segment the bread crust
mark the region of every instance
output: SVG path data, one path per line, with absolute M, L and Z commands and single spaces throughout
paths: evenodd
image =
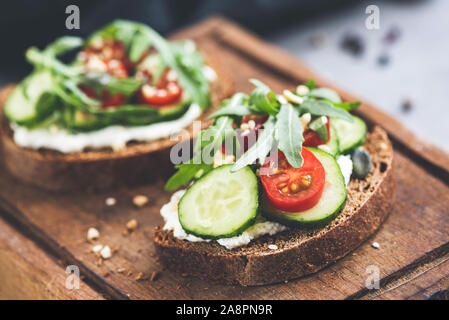
M 340 215 L 326 227 L 306 230 L 298 229 L 288 230 L 274 236 L 265 236 L 250 243 L 247 247 L 227 250 L 215 243 L 189 242 L 175 239 L 171 231 L 167 232 L 158 227 L 154 233 L 154 241 L 159 260 L 169 269 L 210 280 L 230 284 L 237 283 L 244 286 L 261 285 L 281 282 L 316 272 L 343 257 L 356 248 L 376 231 L 388 216 L 394 200 L 393 151 L 385 131 L 376 126 L 367 137 L 364 147 L 373 157 L 373 168 L 365 180 L 352 179 L 348 187 L 348 201 Z M 279 249 L 273 250 L 268 249 L 268 244 L 275 244 Z
M 162 177 L 166 177 L 173 171 L 169 158 L 170 147 L 180 141 L 173 141 L 168 137 L 149 142 L 135 143 L 129 143 L 125 149 L 118 151 L 113 151 L 109 149 L 88 151 L 66 154 L 50 150 L 35 150 L 19 147 L 14 142 L 8 120 L 2 111 L 0 110 L 0 144 L 3 162 L 8 171 L 21 181 L 49 190 L 58 191 L 106 190 L 125 185 L 132 185 L 154 181 Z M 213 107 L 209 109 L 198 118 L 202 123 L 203 128 L 208 126 L 212 122 L 207 118 L 218 106 L 219 102 L 233 93 L 233 82 L 217 61 L 206 55 L 206 63 L 214 69 L 218 76 L 217 80 L 211 83 L 211 94 Z M 0 91 L 0 109 L 3 105 L 15 85 L 11 85 Z M 194 137 L 193 126 L 185 128 L 190 134 L 181 139 L 185 141 Z

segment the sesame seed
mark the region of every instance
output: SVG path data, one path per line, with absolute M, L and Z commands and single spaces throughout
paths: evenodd
M 278 248 L 278 246 L 274 244 L 270 244 L 269 246 L 268 244 L 268 248 L 271 250 L 277 250 Z
M 372 245 L 373 248 L 378 249 L 380 248 L 380 244 L 377 242 L 373 242 Z

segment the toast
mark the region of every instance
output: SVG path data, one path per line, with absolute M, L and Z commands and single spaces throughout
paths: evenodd
M 5 166 L 13 175 L 22 181 L 48 190 L 59 191 L 104 190 L 125 185 L 137 184 L 154 180 L 162 176 L 166 176 L 170 173 L 159 163 L 165 163 L 169 157 L 170 147 L 180 141 L 172 141 L 169 137 L 147 142 L 129 142 L 124 150 L 114 151 L 109 148 L 66 154 L 51 150 L 42 149 L 38 151 L 17 146 L 12 139 L 12 132 L 9 122 L 0 109 L 0 145 L 2 152 L 2 159 Z M 217 80 L 211 83 L 211 96 L 213 105 L 197 119 L 202 121 L 202 127 L 207 127 L 210 123 L 208 117 L 217 107 L 221 101 L 233 92 L 233 82 L 216 61 L 209 56 L 206 56 L 206 63 L 217 72 Z M 1 110 L 7 97 L 15 86 L 11 85 L 0 91 L 0 108 Z M 194 134 L 192 125 L 186 128 L 190 136 L 184 139 L 193 138 Z
M 348 186 L 348 197 L 346 205 L 338 217 L 325 227 L 310 229 L 289 229 L 273 236 L 264 236 L 251 242 L 248 246 L 228 250 L 214 242 L 191 242 L 175 239 L 171 231 L 164 231 L 160 225 L 154 232 L 154 241 L 157 254 L 161 263 L 171 270 L 217 282 L 229 284 L 239 284 L 244 286 L 261 285 L 281 282 L 316 272 L 343 257 L 356 248 L 376 231 L 388 215 L 392 206 L 394 191 L 393 168 L 393 152 L 391 144 L 384 130 L 376 126 L 366 137 L 364 147 L 371 156 L 373 164 L 370 172 L 364 180 L 352 179 Z M 275 250 L 268 248 L 271 244 L 277 245 Z

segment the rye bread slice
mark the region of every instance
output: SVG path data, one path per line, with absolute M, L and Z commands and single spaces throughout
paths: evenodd
M 393 167 L 393 149 L 385 131 L 379 127 L 375 127 L 367 136 L 364 147 L 372 157 L 373 163 L 371 171 L 364 180 L 352 179 L 348 186 L 348 199 L 345 207 L 338 217 L 325 227 L 312 229 L 290 229 L 273 236 L 265 236 L 250 242 L 248 246 L 229 250 L 214 242 L 190 242 L 174 238 L 172 232 L 162 230 L 162 226 L 157 227 L 153 236 L 157 254 L 161 263 L 171 270 L 217 282 L 232 284 L 236 283 L 244 286 L 276 283 L 313 273 L 343 257 L 356 248 L 377 230 L 389 213 L 392 206 L 394 192 Z M 267 248 L 269 244 L 274 244 L 279 248 L 275 250 Z
M 19 147 L 14 143 L 9 122 L 1 110 L 7 97 L 15 86 L 11 85 L 0 91 L 0 150 L 2 154 L 1 158 L 5 166 L 14 176 L 22 181 L 48 190 L 59 191 L 105 190 L 125 185 L 131 185 L 150 182 L 161 177 L 166 177 L 173 171 L 169 157 L 170 147 L 179 142 L 164 138 L 148 142 L 130 142 L 125 149 L 117 151 L 107 148 L 99 150 L 88 150 L 81 152 L 66 154 L 46 149 L 35 150 Z M 207 118 L 218 106 L 221 101 L 233 93 L 233 82 L 223 69 L 220 63 L 206 55 L 206 63 L 215 70 L 218 76 L 217 80 L 211 83 L 211 94 L 213 107 L 209 109 L 198 118 L 202 123 L 203 128 L 207 127 L 212 122 Z M 183 137 L 183 141 L 194 137 L 193 126 L 185 128 L 189 133 L 189 137 Z

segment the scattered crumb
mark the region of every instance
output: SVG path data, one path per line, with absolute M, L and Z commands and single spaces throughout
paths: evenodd
M 138 251 L 136 252 L 141 253 L 143 251 L 142 248 L 140 248 L 136 250 Z
M 413 107 L 412 103 L 410 99 L 405 99 L 402 103 L 401 107 L 403 112 L 407 112 L 411 111 L 412 107 Z
M 122 231 L 122 236 L 126 237 L 130 234 L 129 233 L 128 229 L 126 229 Z
M 147 204 L 149 200 L 148 197 L 147 197 L 143 195 L 136 195 L 133 199 L 133 201 L 134 205 L 138 207 L 142 207 Z
M 94 240 L 98 239 L 100 235 L 99 231 L 95 228 L 92 227 L 88 229 L 87 236 L 87 240 Z
M 364 45 L 364 41 L 359 35 L 353 34 L 348 34 L 350 33 L 346 34 L 345 34 L 341 43 L 341 48 L 354 56 L 360 56 L 364 51 L 365 43 Z
M 103 245 L 99 244 L 92 247 L 92 252 L 97 253 L 101 251 L 103 249 Z
M 105 271 L 103 274 L 104 277 L 108 277 L 110 274 L 110 272 L 109 271 Z
M 100 258 L 99 257 L 96 263 L 97 266 L 101 266 L 103 264 L 103 260 Z
M 318 48 L 322 46 L 326 41 L 327 35 L 326 37 L 326 33 L 322 31 L 318 31 L 314 33 L 313 33 L 310 38 L 310 42 L 313 47 Z
M 114 206 L 116 203 L 116 199 L 112 197 L 108 197 L 105 201 L 105 204 L 108 206 Z
M 127 272 L 127 275 L 128 277 L 132 275 L 133 272 L 130 270 Z
M 290 281 L 286 280 L 285 279 L 284 283 L 288 283 Z
M 117 269 L 117 272 L 119 273 L 123 273 L 127 270 L 125 268 L 121 267 Z
M 270 244 L 269 246 L 268 244 L 268 248 L 271 250 L 277 250 L 278 248 L 278 246 L 274 244 Z
M 377 242 L 373 242 L 372 245 L 373 248 L 379 249 L 380 248 L 380 244 Z
M 136 219 L 131 219 L 133 220 L 128 221 L 126 225 L 126 227 L 128 231 L 132 231 L 136 229 L 138 225 Z
M 138 281 L 143 280 L 144 276 L 145 275 L 141 272 L 139 272 L 136 277 L 135 280 Z
M 386 151 L 388 150 L 388 146 L 385 142 L 381 142 L 379 145 L 379 146 L 382 151 Z
M 103 247 L 100 252 L 101 256 L 103 259 L 107 259 L 111 258 L 112 254 L 110 247 L 106 245 L 106 246 Z

